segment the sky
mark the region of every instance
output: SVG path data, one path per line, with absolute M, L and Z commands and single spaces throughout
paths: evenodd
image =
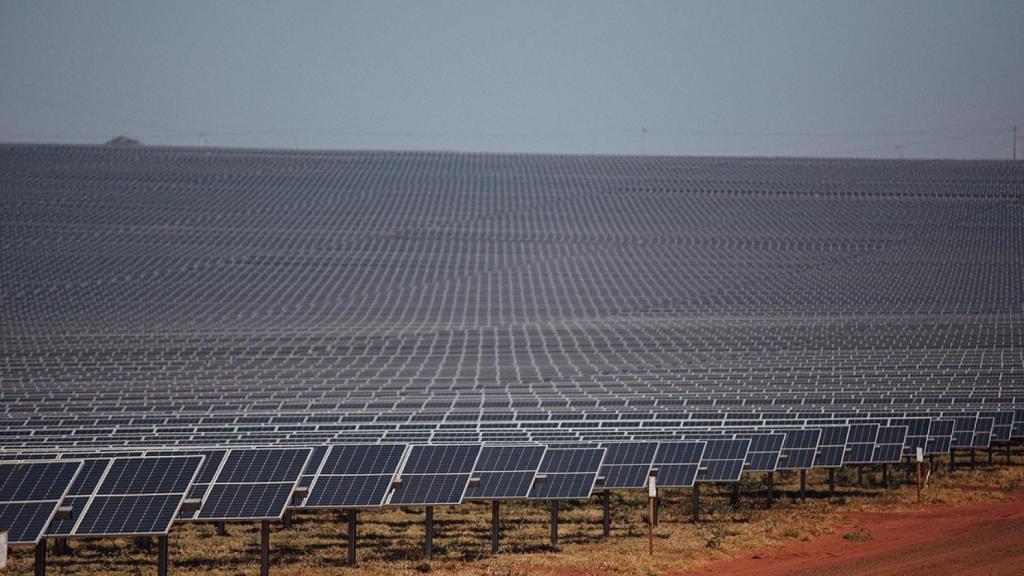
M 215 1 L 0 0 L 0 142 L 101 142 L 122 133 L 148 144 L 331 149 L 377 149 L 604 154 L 954 158 L 1009 158 L 1014 123 L 1024 128 L 1024 0 L 605 1 L 601 0 Z

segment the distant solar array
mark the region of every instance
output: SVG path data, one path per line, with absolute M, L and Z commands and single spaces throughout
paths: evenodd
M 78 146 L 0 146 L 0 529 L 12 530 L 11 542 L 31 544 L 42 538 L 165 534 L 174 521 L 267 521 L 281 519 L 289 508 L 353 510 L 386 506 L 436 506 L 478 500 L 589 498 L 594 490 L 673 488 L 739 480 L 741 474 L 898 463 L 918 450 L 932 456 L 1024 439 L 1024 168 L 1021 163 L 993 162 L 611 157 L 364 152 L 292 152 Z M 52 486 L 25 484 L 32 466 L 45 467 Z

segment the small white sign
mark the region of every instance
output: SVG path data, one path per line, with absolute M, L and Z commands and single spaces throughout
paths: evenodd
M 924 449 L 921 447 L 917 447 L 916 450 L 916 461 L 919 462 L 923 462 L 924 460 Z
M 649 477 L 649 498 L 657 498 L 657 493 L 656 482 L 655 477 Z
M 0 531 L 0 569 L 6 568 L 7 560 L 8 536 L 7 531 Z

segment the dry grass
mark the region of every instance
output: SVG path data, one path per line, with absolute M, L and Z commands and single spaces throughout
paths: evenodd
M 702 488 L 702 521 L 695 525 L 690 518 L 690 491 L 669 491 L 664 495 L 653 558 L 647 555 L 646 499 L 643 494 L 612 494 L 612 538 L 602 541 L 600 502 L 562 502 L 558 549 L 549 546 L 549 512 L 543 503 L 512 503 L 503 505 L 501 555 L 489 555 L 490 502 L 435 509 L 434 559 L 426 560 L 422 553 L 423 509 L 392 509 L 362 512 L 359 517 L 359 569 L 345 567 L 345 521 L 340 513 L 298 513 L 291 529 L 273 525 L 271 548 L 272 574 L 284 575 L 349 574 L 395 576 L 429 573 L 459 576 L 492 574 L 506 576 L 565 573 L 646 575 L 680 571 L 756 549 L 776 548 L 794 540 L 805 540 L 836 530 L 846 512 L 908 509 L 917 506 L 913 484 L 886 489 L 874 483 L 878 479 L 866 475 L 867 488 L 841 484 L 835 499 L 827 499 L 825 472 L 815 470 L 808 475 L 809 500 L 797 501 L 798 475 L 776 475 L 777 500 L 773 509 L 766 509 L 764 488 L 756 481 L 744 481 L 744 494 L 736 508 L 729 505 L 729 487 Z M 229 525 L 229 535 L 219 537 L 210 525 L 177 526 L 169 539 L 173 574 L 213 576 L 258 573 L 258 527 L 252 524 Z M 1024 485 L 1024 465 L 1004 466 L 1001 454 L 996 467 L 980 466 L 977 470 L 939 471 L 924 494 L 926 504 L 948 504 L 1009 499 L 1007 492 Z M 143 552 L 130 540 L 73 541 L 70 555 L 49 554 L 48 567 L 58 574 L 152 574 L 155 570 L 155 551 Z M 9 563 L 10 575 L 32 573 L 32 549 L 15 549 Z M 903 479 L 902 471 L 892 479 Z

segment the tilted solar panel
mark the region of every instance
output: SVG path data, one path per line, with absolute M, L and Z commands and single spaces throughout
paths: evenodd
M 816 468 L 837 468 L 843 465 L 850 428 L 847 426 L 831 426 L 822 428 L 822 433 L 813 466 Z
M 604 478 L 602 489 L 641 489 L 646 485 L 657 449 L 657 442 L 609 442 L 601 445 L 607 450 L 599 475 Z
M 300 506 L 304 508 L 343 508 L 347 509 L 370 508 L 383 506 L 391 490 L 392 485 L 407 449 L 406 444 L 357 444 L 353 445 L 333 445 L 325 455 L 321 465 L 310 485 L 309 495 Z
M 0 464 L 0 530 L 8 532 L 8 544 L 35 544 L 43 537 L 61 502 L 66 496 L 83 465 L 81 460 L 56 460 L 52 461 L 5 461 Z
M 779 470 L 804 470 L 812 467 L 816 456 L 821 433 L 821 429 L 805 429 L 801 430 L 785 430 L 785 438 L 778 466 Z
M 537 474 L 543 477 L 543 482 L 534 485 L 529 494 L 530 499 L 586 499 L 590 497 L 606 452 L 606 448 L 596 447 L 581 447 L 577 448 L 547 448 Z
M 400 474 L 401 484 L 391 493 L 388 503 L 392 505 L 422 505 L 426 506 L 458 504 L 462 502 L 481 448 L 479 444 L 467 445 L 417 445 L 411 446 Z
M 692 487 L 696 480 L 706 445 L 704 441 L 674 441 L 659 443 L 653 466 L 657 470 L 656 483 L 658 487 L 671 488 L 687 488 Z
M 312 448 L 279 448 L 275 449 L 235 449 L 228 452 L 195 519 L 209 521 L 249 521 L 278 520 L 283 517 L 286 507 L 291 500 L 311 452 Z
M 465 497 L 468 500 L 522 499 L 527 497 L 533 485 L 536 473 L 543 458 L 545 447 L 540 445 L 502 446 L 493 446 L 483 445 L 479 458 L 475 466 L 474 475 L 479 481 L 478 485 L 468 487 Z

